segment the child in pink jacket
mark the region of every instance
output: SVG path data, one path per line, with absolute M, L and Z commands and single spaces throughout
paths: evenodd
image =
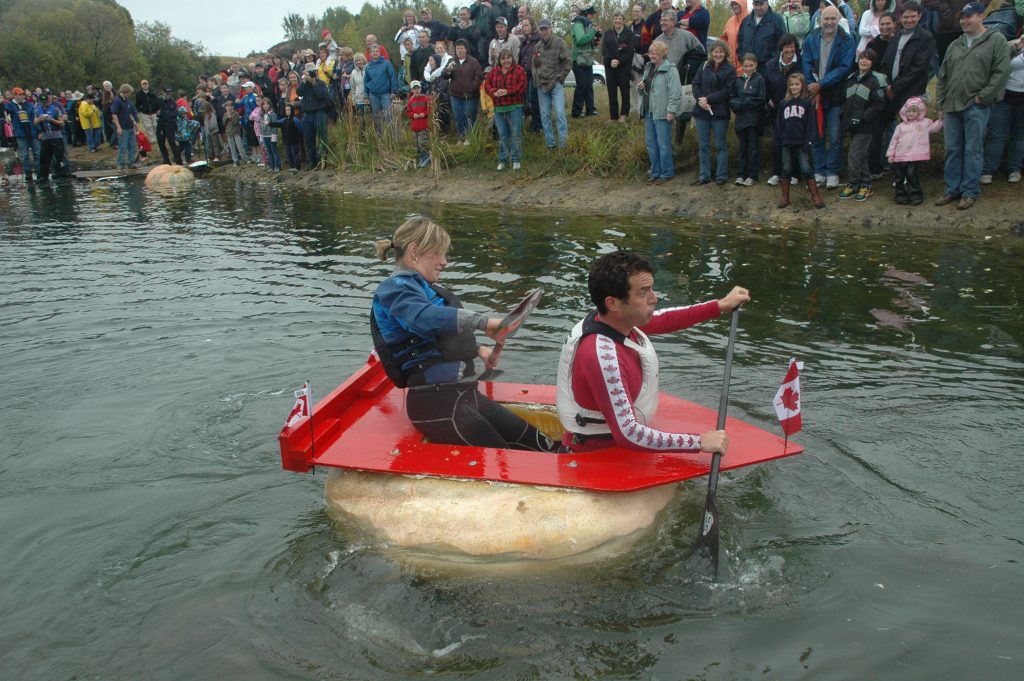
M 919 178 L 919 166 L 922 161 L 930 160 L 930 134 L 940 131 L 943 126 L 942 118 L 934 121 L 927 118 L 927 105 L 920 97 L 911 97 L 905 103 L 899 113 L 902 121 L 896 128 L 887 151 L 887 158 L 894 168 L 896 192 L 895 201 L 901 205 L 919 205 L 924 201 Z

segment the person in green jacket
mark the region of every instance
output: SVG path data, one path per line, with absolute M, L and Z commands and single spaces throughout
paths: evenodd
M 592 4 L 581 8 L 578 3 L 573 5 L 578 13 L 573 17 L 571 26 L 572 44 L 571 54 L 572 58 L 572 70 L 575 82 L 571 111 L 573 118 L 597 115 L 593 87 L 593 66 L 595 62 L 595 45 L 599 46 L 602 35 L 602 31 L 591 21 L 597 12 Z
M 993 104 L 1002 100 L 1010 70 L 1010 49 L 1002 33 L 987 30 L 983 24 L 986 7 L 980 2 L 970 2 L 964 6 L 959 21 L 964 33 L 949 46 L 938 73 L 936 91 L 938 108 L 943 114 L 946 155 L 944 167 L 945 193 L 934 205 L 941 206 L 956 202 L 959 210 L 970 209 L 980 193 L 980 181 L 983 165 L 984 138 Z
M 660 186 L 674 177 L 675 171 L 672 149 L 672 130 L 674 118 L 680 113 L 682 105 L 682 93 L 676 66 L 667 60 L 668 47 L 666 43 L 657 41 L 651 43 L 648 54 L 651 60 L 646 67 L 643 77 L 637 86 L 641 96 L 641 115 L 645 123 L 646 145 L 652 169 L 648 182 Z

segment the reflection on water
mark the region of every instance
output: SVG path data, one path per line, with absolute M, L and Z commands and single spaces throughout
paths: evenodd
M 0 380 L 5 389 L 0 456 L 0 549 L 6 560 L 0 639 L 11 678 L 310 678 L 405 679 L 422 675 L 457 678 L 848 678 L 848 668 L 879 670 L 880 678 L 1004 678 L 1024 642 L 1018 630 L 1020 573 L 1024 362 L 1019 243 L 812 229 L 801 230 L 484 210 L 435 204 L 382 206 L 349 198 L 200 179 L 195 193 L 168 199 L 149 194 L 135 181 L 13 189 L 0 195 Z M 661 305 L 683 305 L 721 295 L 735 282 L 751 288 L 755 299 L 742 316 L 731 389 L 730 415 L 775 428 L 771 400 L 791 355 L 804 360 L 805 455 L 724 475 L 718 497 L 724 545 L 721 581 L 712 584 L 686 570 L 704 500 L 704 480 L 687 483 L 636 550 L 615 560 L 518 573 L 473 573 L 407 563 L 392 548 L 362 542 L 333 526 L 322 509 L 323 474 L 300 476 L 280 471 L 275 438 L 295 387 L 308 377 L 321 397 L 364 361 L 369 348 L 366 318 L 373 289 L 391 266 L 373 259 L 371 243 L 418 210 L 440 220 L 453 234 L 454 250 L 445 279 L 472 308 L 503 312 L 538 284 L 546 297 L 502 356 L 506 380 L 550 383 L 564 334 L 589 306 L 585 281 L 592 258 L 620 246 L 652 259 Z M 705 405 L 716 405 L 726 333 L 721 319 L 658 342 L 662 388 Z

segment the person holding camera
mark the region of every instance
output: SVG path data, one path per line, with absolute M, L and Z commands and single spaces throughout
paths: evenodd
M 582 7 L 575 3 L 577 13 L 572 20 L 572 70 L 576 84 L 573 96 L 571 113 L 574 118 L 580 118 L 589 115 L 597 115 L 593 89 L 593 66 L 595 62 L 595 44 L 599 45 L 603 34 L 592 21 L 596 11 L 593 5 Z
M 313 63 L 307 63 L 297 92 L 301 100 L 303 137 L 306 145 L 307 160 L 311 169 L 320 169 L 322 165 L 322 151 L 326 148 L 327 112 L 332 104 L 326 84 L 318 77 L 317 66 Z

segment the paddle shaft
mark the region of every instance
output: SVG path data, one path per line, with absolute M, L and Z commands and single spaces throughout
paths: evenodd
M 486 362 L 484 366 L 484 370 L 480 375 L 478 380 L 487 380 L 496 374 L 495 365 L 496 365 L 505 344 L 505 339 L 496 342 L 491 351 L 491 354 Z
M 723 384 L 716 424 L 716 430 L 724 430 L 726 422 L 731 374 L 738 323 L 739 306 L 732 311 L 723 379 Z M 713 456 L 709 484 L 708 498 L 713 500 L 717 489 L 718 483 L 721 453 L 715 452 Z
M 719 519 L 715 498 L 719 479 L 721 453 L 714 452 L 712 458 L 706 506 L 695 550 L 710 562 L 712 574 L 717 577 L 719 546 L 720 542 Z M 738 321 L 739 307 L 732 311 L 723 381 L 723 385 L 718 414 L 716 429 L 723 430 L 726 423 L 730 379 Z

